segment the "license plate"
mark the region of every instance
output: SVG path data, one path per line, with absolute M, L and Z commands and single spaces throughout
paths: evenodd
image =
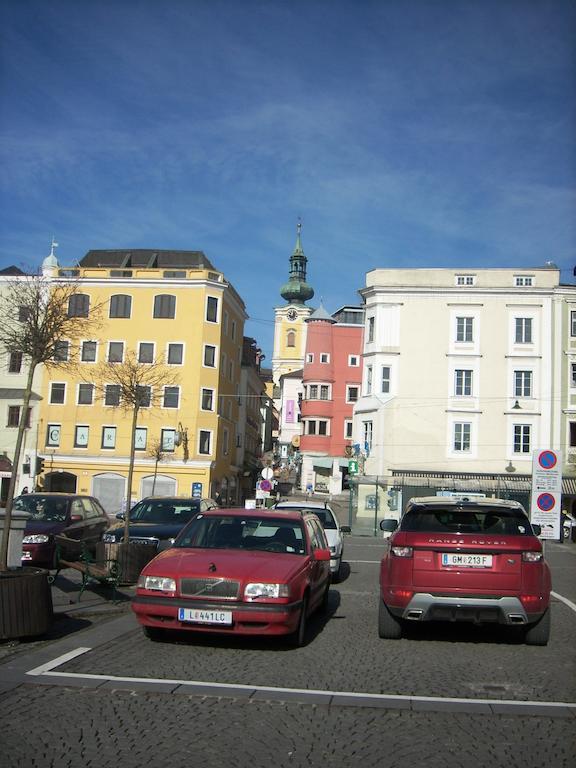
M 442 553 L 442 566 L 451 567 L 480 568 L 488 568 L 492 567 L 492 555 L 449 553 Z
M 232 611 L 191 609 L 187 608 L 179 608 L 178 618 L 181 621 L 205 624 L 228 625 L 232 625 Z

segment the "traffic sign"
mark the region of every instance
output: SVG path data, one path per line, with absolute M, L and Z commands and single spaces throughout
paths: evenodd
M 264 480 L 270 480 L 272 479 L 274 475 L 273 470 L 271 467 L 267 466 L 262 469 L 261 474 L 261 475 Z
M 272 483 L 268 480 L 267 479 L 263 479 L 259 484 L 261 490 L 266 492 L 267 491 L 271 491 L 272 487 Z
M 533 452 L 532 475 L 532 486 L 531 521 L 542 527 L 541 538 L 545 539 L 560 540 L 561 524 L 562 458 L 560 452 L 550 449 L 538 449 Z
M 358 461 L 356 460 L 349 460 L 348 463 L 348 473 L 352 475 L 353 474 L 357 474 L 358 472 Z

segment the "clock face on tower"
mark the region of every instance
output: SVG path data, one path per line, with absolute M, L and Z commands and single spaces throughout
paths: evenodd
M 294 309 L 290 309 L 287 314 L 287 316 L 288 320 L 292 322 L 293 321 L 298 317 L 298 313 Z

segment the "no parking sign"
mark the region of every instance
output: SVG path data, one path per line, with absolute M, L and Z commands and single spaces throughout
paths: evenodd
M 532 522 L 541 526 L 542 530 L 540 538 L 560 540 L 561 526 L 561 493 L 562 477 L 561 473 L 562 461 L 560 452 L 550 449 L 535 450 L 533 456 L 531 519 Z

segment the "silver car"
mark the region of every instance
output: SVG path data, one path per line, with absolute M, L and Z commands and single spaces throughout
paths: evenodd
M 273 508 L 282 509 L 298 509 L 311 512 L 317 516 L 321 522 L 323 526 L 330 549 L 331 556 L 330 563 L 332 582 L 335 583 L 341 579 L 342 575 L 343 541 L 343 534 L 352 532 L 348 525 L 340 525 L 337 517 L 332 509 L 327 503 L 307 501 L 280 501 L 273 505 Z

